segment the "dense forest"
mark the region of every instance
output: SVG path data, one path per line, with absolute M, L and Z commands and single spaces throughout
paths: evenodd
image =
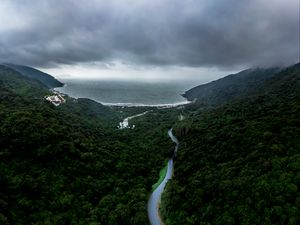
M 181 143 L 175 163 L 174 179 L 169 182 L 163 195 L 162 205 L 161 209 L 165 224 L 243 224 L 286 224 L 295 225 L 300 223 L 300 118 L 300 63 L 277 74 L 266 80 L 264 85 L 259 87 L 255 95 L 232 102 L 208 112 L 194 113 L 190 119 L 176 125 L 176 131 Z
M 143 117 L 135 119 L 136 129 L 117 130 L 118 122 L 127 115 L 141 109 L 121 112 L 87 99 L 68 99 L 66 104 L 56 107 L 44 100 L 44 95 L 49 94 L 48 88 L 39 81 L 23 76 L 19 73 L 5 66 L 0 66 L 0 73 L 0 167 L 0 224 L 148 224 L 146 207 L 151 188 L 158 178 L 158 174 L 173 145 L 167 136 L 167 130 L 172 124 L 172 113 L 154 110 Z
M 172 156 L 173 144 L 167 135 L 167 130 L 173 127 L 180 144 L 174 163 L 174 176 L 168 183 L 163 195 L 160 209 L 165 225 L 186 224 L 300 224 L 300 193 L 300 63 L 285 69 L 261 69 L 247 70 L 201 87 L 201 93 L 194 104 L 167 109 L 151 107 L 108 107 L 88 99 L 76 99 L 66 96 L 66 103 L 56 107 L 43 98 L 51 93 L 48 88 L 56 83 L 55 79 L 28 67 L 21 71 L 10 66 L 0 65 L 0 224 L 92 224 L 149 224 L 147 216 L 147 203 L 153 184 L 157 181 L 159 172 L 165 165 L 165 160 Z M 117 129 L 117 125 L 124 117 L 148 111 L 144 116 L 134 118 L 135 129 Z M 29 76 L 31 70 L 47 79 L 38 79 L 34 76 Z M 205 97 L 202 89 L 209 90 L 209 94 Z M 178 115 L 185 115 L 183 120 L 178 119 Z
M 10 68 L 26 77 L 38 80 L 49 88 L 59 87 L 63 86 L 63 83 L 60 82 L 50 75 L 34 68 L 26 66 L 13 64 L 5 64 L 5 66 Z
M 266 69 L 260 68 L 253 69 L 244 70 L 236 74 L 232 74 L 225 77 L 209 83 L 200 85 L 193 88 L 185 92 L 183 95 L 185 97 L 189 100 L 194 102 L 196 107 L 199 107 L 199 105 L 207 107 L 210 106 L 219 106 L 233 100 L 240 99 L 255 94 L 258 88 L 263 87 L 266 81 L 271 78 L 280 71 L 280 68 L 270 68 Z

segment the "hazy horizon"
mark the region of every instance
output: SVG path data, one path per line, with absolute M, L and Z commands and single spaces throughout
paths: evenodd
M 29 0 L 2 0 L 0 4 L 0 12 L 2 23 L 0 30 L 0 57 L 1 61 L 31 66 L 38 68 L 59 78 L 68 76 L 73 77 L 123 79 L 127 80 L 134 79 L 196 79 L 200 76 L 207 80 L 212 80 L 243 69 L 260 66 L 289 65 L 299 61 L 299 0 L 273 0 L 271 5 L 269 0 L 237 1 L 231 0 L 227 1 L 211 0 L 198 1 L 194 0 L 183 1 L 177 0 L 138 0 L 134 1 L 116 0 L 109 1 L 93 0 L 83 3 L 81 1 L 69 0 L 64 1 L 52 0 L 35 1 Z
M 52 75 L 58 79 L 72 79 L 95 80 L 113 80 L 138 81 L 142 80 L 152 82 L 161 81 L 159 82 L 178 81 L 182 81 L 186 80 L 204 83 L 202 82 L 207 82 L 218 79 L 227 75 L 239 72 L 239 71 L 248 68 L 242 68 L 238 70 L 219 70 L 215 68 L 191 68 L 187 67 L 149 68 L 144 68 L 140 69 L 136 68 L 98 68 L 94 66 L 89 67 L 87 66 L 63 66 L 65 67 L 46 69 L 48 68 L 37 68 L 44 72 L 48 73 Z

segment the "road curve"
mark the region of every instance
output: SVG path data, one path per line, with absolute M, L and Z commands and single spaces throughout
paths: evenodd
M 148 217 L 151 225 L 163 225 L 163 223 L 160 217 L 159 211 L 159 207 L 161 196 L 162 193 L 169 179 L 171 179 L 173 174 L 173 159 L 177 152 L 179 144 L 179 142 L 172 132 L 172 128 L 168 132 L 169 136 L 176 145 L 174 151 L 173 157 L 168 161 L 168 167 L 166 175 L 164 179 L 158 187 L 152 193 L 148 202 Z

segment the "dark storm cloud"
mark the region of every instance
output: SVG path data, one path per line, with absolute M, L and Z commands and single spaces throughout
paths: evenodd
M 185 0 L 134 0 L 91 1 L 68 0 L 0 0 L 0 20 L 2 24 L 0 28 L 0 60 L 4 61 L 39 66 L 50 67 L 60 64 L 74 64 L 88 62 L 106 62 L 121 61 L 129 64 L 162 66 L 167 65 L 191 66 L 195 67 L 208 66 L 221 67 L 248 66 L 283 63 L 293 63 L 299 60 L 299 4 L 298 0 L 264 0 Z

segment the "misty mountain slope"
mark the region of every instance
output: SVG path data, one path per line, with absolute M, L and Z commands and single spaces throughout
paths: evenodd
M 3 92 L 4 90 L 9 91 L 18 95 L 25 97 L 29 97 L 34 99 L 39 98 L 41 98 L 48 93 L 49 93 L 48 88 L 48 87 L 39 81 L 35 79 L 27 77 L 25 77 L 18 72 L 6 66 L 2 65 L 0 65 L 0 88 L 1 86 L 0 92 Z M 9 95 L 2 94 L 1 96 L 2 98 L 9 97 Z
M 20 73 L 25 76 L 39 80 L 41 82 L 49 88 L 59 87 L 63 86 L 63 83 L 62 83 L 54 78 L 54 77 L 48 74 L 31 67 L 21 65 L 9 64 L 4 64 L 7 66 Z
M 268 69 L 248 69 L 240 72 L 236 74 L 229 75 L 225 77 L 215 81 L 195 87 L 187 91 L 182 95 L 190 101 L 195 101 L 195 103 L 200 104 L 204 106 L 218 106 L 243 97 L 253 94 L 263 86 L 265 81 L 266 81 L 275 75 L 275 74 L 281 70 L 277 68 L 272 68 Z
M 176 126 L 176 131 L 180 141 L 180 145 L 174 167 L 174 178 L 168 185 L 162 201 L 162 211 L 166 224 L 252 224 L 300 224 L 299 212 L 300 208 L 300 120 L 300 63 L 281 71 L 268 82 L 257 96 L 246 98 L 204 114 L 195 116 L 189 121 L 184 121 Z

